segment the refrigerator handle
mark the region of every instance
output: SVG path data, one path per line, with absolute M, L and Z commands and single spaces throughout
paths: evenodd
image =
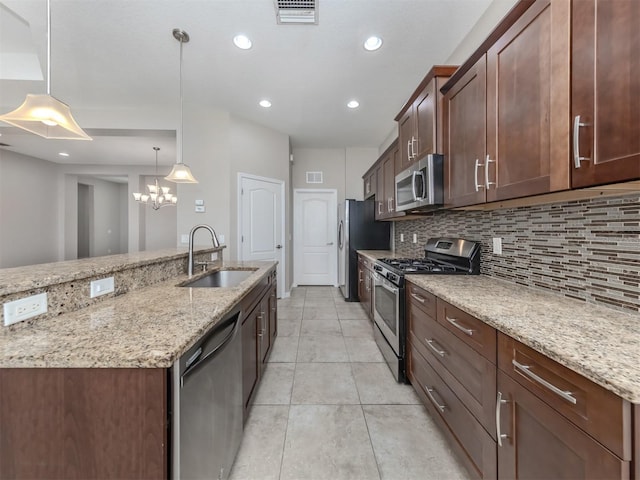
M 338 245 L 339 249 L 342 249 L 343 247 L 343 223 L 342 219 L 339 223 L 338 232 Z

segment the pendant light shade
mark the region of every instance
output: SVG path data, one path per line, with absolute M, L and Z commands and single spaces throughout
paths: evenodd
M 71 114 L 70 109 L 66 104 L 47 94 L 28 94 L 22 105 L 13 111 L 0 116 L 0 120 L 17 127 L 48 139 L 63 139 L 92 140 L 80 127 L 75 121 Z
M 50 0 L 47 0 L 47 94 L 28 94 L 22 105 L 15 110 L 0 116 L 0 120 L 17 127 L 48 139 L 92 140 L 76 122 L 71 114 L 69 106 L 50 95 L 51 75 L 51 15 Z
M 180 42 L 180 126 L 180 142 L 178 152 L 179 157 L 177 162 L 173 167 L 169 175 L 165 177 L 165 180 L 177 183 L 199 183 L 192 174 L 188 165 L 184 164 L 182 159 L 183 153 L 183 94 L 182 71 L 182 57 L 183 43 L 189 42 L 190 38 L 187 32 L 177 28 L 172 31 L 174 38 Z

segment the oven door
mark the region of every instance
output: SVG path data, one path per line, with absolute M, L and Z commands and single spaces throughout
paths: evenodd
M 400 340 L 399 336 L 400 332 L 399 324 L 400 318 L 400 289 L 378 273 L 374 273 L 374 292 L 373 296 L 374 306 L 374 321 L 396 354 L 400 357 Z

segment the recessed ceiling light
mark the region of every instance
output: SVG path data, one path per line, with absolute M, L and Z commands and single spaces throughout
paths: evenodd
M 353 109 L 359 107 L 359 102 L 355 100 L 352 100 L 347 103 L 347 107 Z
M 380 48 L 381 47 L 383 42 L 381 37 L 375 36 L 370 36 L 364 43 L 364 48 L 369 51 L 374 51 Z
M 259 105 L 264 108 L 268 108 L 272 106 L 272 103 L 268 100 L 264 99 L 259 102 Z
M 65 157 L 69 157 L 69 153 L 63 152 L 59 152 L 59 154 L 57 155 Z
M 250 39 L 245 35 L 243 34 L 238 34 L 240 35 L 236 35 L 233 39 L 233 43 L 239 48 L 245 50 L 249 49 L 252 47 L 252 43 Z

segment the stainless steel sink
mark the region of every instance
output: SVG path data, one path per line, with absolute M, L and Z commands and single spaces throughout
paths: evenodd
M 214 287 L 221 288 L 227 288 L 236 286 L 254 273 L 258 269 L 244 269 L 240 270 L 219 270 L 194 280 L 188 281 L 179 285 L 182 287 L 199 287 L 210 288 Z

